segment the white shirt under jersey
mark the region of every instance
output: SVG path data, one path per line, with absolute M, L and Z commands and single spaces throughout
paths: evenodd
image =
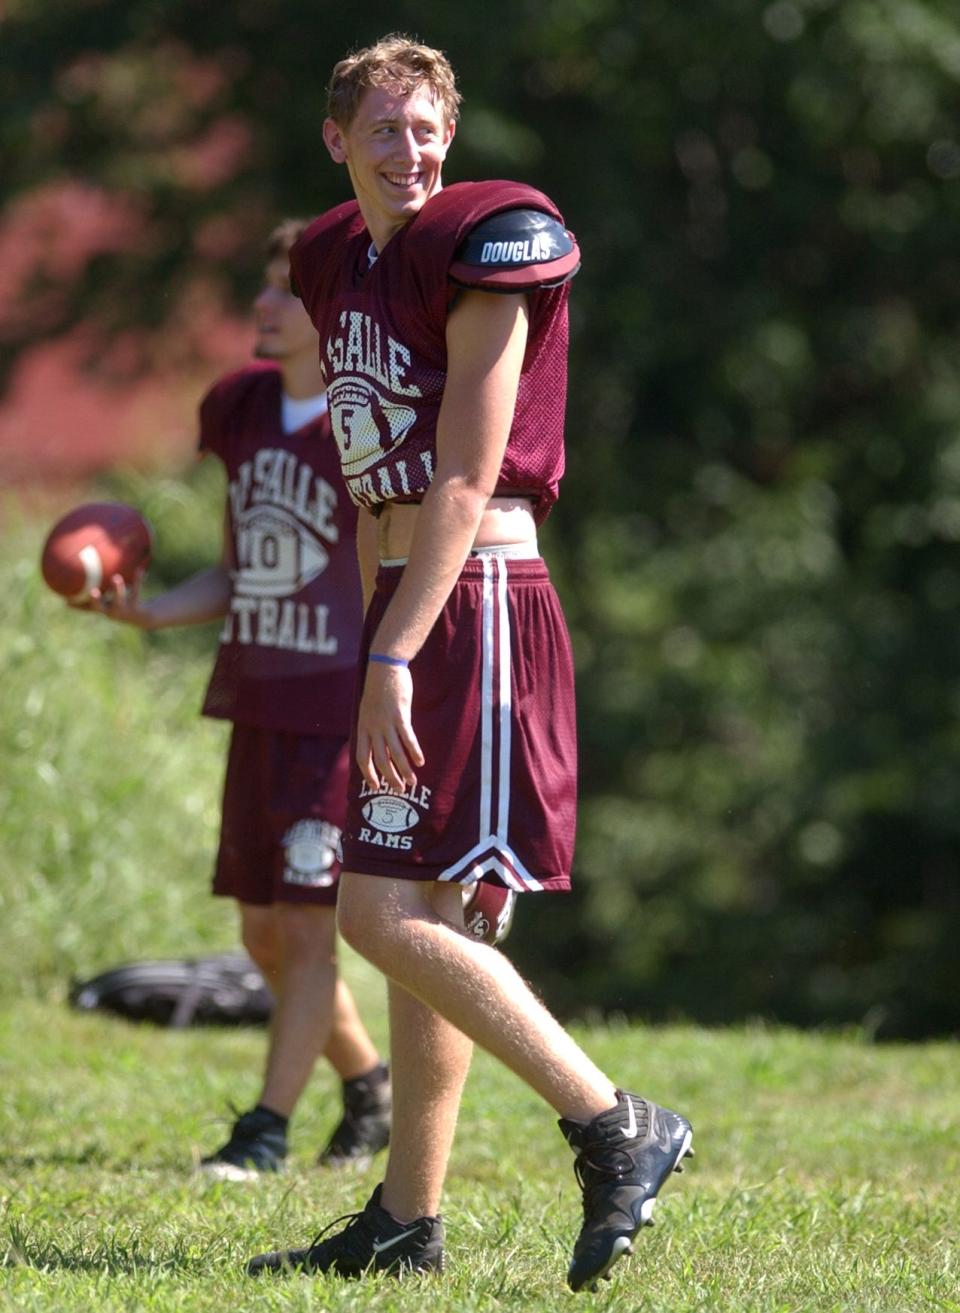
M 285 434 L 293 433 L 325 413 L 329 409 L 326 392 L 304 399 L 293 399 L 284 392 L 282 396 L 282 429 Z

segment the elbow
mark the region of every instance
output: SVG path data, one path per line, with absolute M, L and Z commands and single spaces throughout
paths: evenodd
M 442 475 L 438 472 L 431 485 L 431 494 L 456 506 L 459 513 L 468 514 L 472 512 L 481 513 L 495 493 L 497 479 L 474 471 Z

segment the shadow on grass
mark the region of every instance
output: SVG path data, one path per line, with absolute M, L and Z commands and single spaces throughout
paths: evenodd
M 210 1271 L 212 1249 L 220 1247 L 219 1241 L 202 1251 L 188 1250 L 185 1244 L 175 1242 L 167 1249 L 152 1249 L 148 1252 L 141 1251 L 135 1243 L 113 1242 L 101 1243 L 88 1247 L 81 1244 L 63 1245 L 49 1239 L 42 1241 L 20 1233 L 13 1227 L 5 1246 L 0 1252 L 0 1271 L 26 1267 L 41 1271 L 64 1271 L 76 1273 L 98 1273 L 116 1276 L 143 1273 L 174 1273 L 199 1275 Z
M 19 1168 L 53 1167 L 90 1166 L 102 1167 L 107 1170 L 129 1170 L 129 1163 L 116 1161 L 110 1162 L 102 1149 L 92 1146 L 66 1150 L 54 1150 L 43 1153 L 9 1154 L 0 1154 L 0 1170 L 7 1169 L 13 1171 Z
M 70 1149 L 55 1149 L 45 1152 L 23 1153 L 0 1153 L 0 1178 L 6 1172 L 12 1176 L 19 1170 L 45 1168 L 66 1168 L 81 1167 L 96 1168 L 106 1173 L 140 1173 L 153 1171 L 180 1174 L 186 1179 L 195 1175 L 195 1167 L 193 1159 L 187 1155 L 177 1159 L 136 1157 L 122 1159 L 111 1155 L 101 1147 L 89 1146 Z

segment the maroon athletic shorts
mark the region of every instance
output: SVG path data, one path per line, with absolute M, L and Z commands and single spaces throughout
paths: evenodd
M 483 552 L 468 559 L 440 617 L 411 666 L 413 685 L 412 722 L 426 760 L 415 787 L 405 792 L 371 791 L 362 779 L 351 747 L 343 869 L 365 874 L 470 884 L 482 878 L 518 891 L 569 890 L 576 813 L 576 737 L 572 663 L 568 636 L 560 606 L 542 559 L 510 559 Z M 381 567 L 366 620 L 360 658 L 363 671 L 372 637 L 401 577 L 403 567 Z
M 340 868 L 339 845 L 344 818 L 349 746 L 342 737 L 295 734 L 235 725 L 230 743 L 224 790 L 220 844 L 212 892 L 257 905 L 285 902 L 335 905 Z

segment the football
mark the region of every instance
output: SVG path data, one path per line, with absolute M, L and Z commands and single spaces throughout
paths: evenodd
M 129 584 L 139 571 L 146 568 L 151 558 L 152 534 L 148 523 L 137 509 L 122 503 L 98 502 L 79 506 L 60 519 L 49 532 L 41 555 L 41 571 L 46 584 L 55 592 L 72 602 L 81 603 L 89 598 L 91 590 L 108 587 L 112 577 L 119 574 Z
M 464 922 L 467 933 L 484 943 L 496 946 L 506 938 L 511 928 L 517 895 L 510 889 L 481 880 L 464 890 Z

